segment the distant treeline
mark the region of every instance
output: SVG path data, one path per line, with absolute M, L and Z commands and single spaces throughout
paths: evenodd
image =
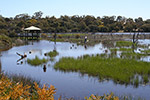
M 150 32 L 150 19 L 144 20 L 140 17 L 135 19 L 123 17 L 124 16 L 110 16 L 96 17 L 88 15 L 86 16 L 77 16 L 79 15 L 70 16 L 64 15 L 66 16 L 62 16 L 59 18 L 57 18 L 53 16 L 52 17 L 46 16 L 47 17 L 42 17 L 43 13 L 40 11 L 38 12 L 36 12 L 31 16 L 27 14 L 21 14 L 17 15 L 13 18 L 8 18 L 1 16 L 0 17 L 0 32 L 1 34 L 5 34 L 11 36 L 16 35 L 14 34 L 23 32 L 24 27 L 25 28 L 33 25 L 41 28 L 43 33 L 52 33 L 57 32 L 55 33 L 78 32 L 85 32 L 83 33 L 89 32 L 93 33 L 100 32 L 132 32 L 136 31 L 143 32 Z

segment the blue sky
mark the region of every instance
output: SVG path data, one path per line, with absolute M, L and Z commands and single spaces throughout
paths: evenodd
M 150 0 L 1 0 L 0 3 L 0 15 L 4 16 L 5 17 L 15 17 L 15 15 L 24 13 L 28 13 L 29 15 L 33 15 L 34 12 L 41 11 L 44 13 L 43 16 L 53 16 L 60 17 L 60 15 L 66 15 L 70 16 L 75 15 L 81 15 L 79 16 L 86 15 L 92 15 L 96 17 L 99 16 L 101 17 L 107 15 L 105 16 L 110 16 L 114 15 L 116 16 L 120 15 L 129 18 L 129 17 L 134 18 L 142 17 L 144 19 L 150 19 Z

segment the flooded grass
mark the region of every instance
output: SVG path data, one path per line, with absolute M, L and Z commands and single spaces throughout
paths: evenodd
M 131 52 L 134 50 L 130 48 L 110 48 L 110 50 L 111 52 L 116 51 L 120 51 Z
M 133 43 L 130 41 L 117 41 L 116 44 L 117 47 L 128 47 L 132 46 Z
M 59 53 L 55 50 L 54 50 L 52 51 L 51 51 L 47 53 L 48 55 L 48 56 L 52 57 L 56 57 Z
M 48 60 L 44 58 L 42 59 L 41 59 L 36 56 L 34 59 L 27 59 L 28 64 L 32 65 L 33 66 L 37 66 L 42 64 L 48 62 Z
M 132 52 L 122 52 L 120 56 L 121 58 L 132 59 L 140 60 L 142 56 L 143 57 L 147 56 L 147 54 L 144 54 Z
M 141 52 L 146 54 L 150 54 L 150 50 L 142 50 Z
M 149 71 L 150 71 L 150 64 L 149 62 L 137 61 L 133 59 L 128 59 L 110 58 L 103 58 L 100 56 L 85 56 L 87 57 L 82 57 L 77 59 L 73 58 L 64 58 L 60 59 L 60 61 L 56 63 L 54 68 L 57 69 L 65 71 L 78 71 L 82 73 L 86 73 L 90 75 L 97 76 L 101 79 L 113 79 L 115 82 L 120 83 L 124 83 L 129 84 L 131 83 L 131 79 L 134 79 L 134 76 L 137 74 L 143 76 L 147 76 Z M 136 85 L 137 81 L 137 80 L 135 80 L 134 82 Z M 148 80 L 147 82 L 149 82 Z

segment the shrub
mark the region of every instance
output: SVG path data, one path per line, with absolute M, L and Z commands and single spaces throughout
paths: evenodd
M 76 33 L 75 38 L 79 39 L 77 38 L 80 38 L 80 34 L 77 34 Z
M 58 38 L 62 38 L 62 35 L 60 34 L 59 33 Z
M 27 85 L 24 86 L 23 83 L 16 83 L 7 78 L 8 77 L 2 76 L 0 79 L 0 100 L 54 100 L 54 94 L 56 93 L 55 89 L 56 90 L 54 86 L 51 85 L 49 89 L 48 86 L 44 85 L 43 88 L 39 88 L 38 84 L 35 81 L 34 86 L 34 90 L 33 88 L 31 92 L 30 93 L 31 86 Z
M 41 35 L 42 38 L 47 38 L 49 36 L 47 34 L 43 33 Z

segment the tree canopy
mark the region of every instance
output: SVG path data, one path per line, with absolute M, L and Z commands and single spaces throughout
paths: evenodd
M 50 16 L 42 17 L 43 13 L 44 12 L 38 11 L 40 12 L 36 12 L 31 16 L 25 13 L 26 14 L 21 14 L 17 15 L 13 18 L 8 18 L 1 16 L 0 17 L 0 34 L 12 35 L 14 34 L 23 32 L 23 29 L 32 25 L 35 26 L 39 27 L 42 29 L 43 33 L 50 33 L 57 32 L 55 33 L 76 32 L 93 32 L 91 33 L 100 32 L 133 32 L 136 30 L 144 32 L 150 32 L 150 19 L 145 20 L 145 21 L 140 17 L 135 19 L 131 18 L 127 18 L 123 16 L 110 16 L 96 17 L 88 15 L 86 16 L 80 16 L 76 15 L 72 16 L 63 15 L 65 16 L 60 16 L 60 18 L 56 18 L 55 16 L 48 17 Z

